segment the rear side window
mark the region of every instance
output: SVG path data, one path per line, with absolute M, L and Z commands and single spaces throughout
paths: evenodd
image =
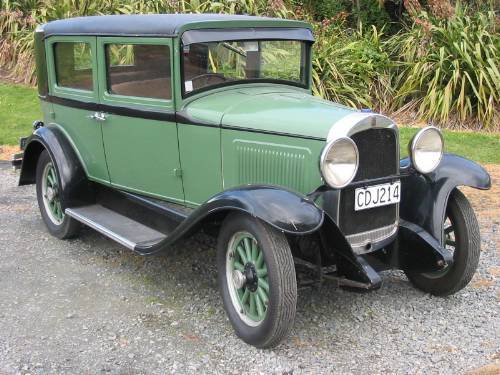
M 170 51 L 168 46 L 164 45 L 122 44 L 107 44 L 105 48 L 106 56 L 107 90 L 110 94 L 168 100 L 172 98 L 171 91 Z
M 92 54 L 90 44 L 82 42 L 57 42 L 54 46 L 54 52 L 56 73 L 57 86 L 90 91 L 93 90 Z

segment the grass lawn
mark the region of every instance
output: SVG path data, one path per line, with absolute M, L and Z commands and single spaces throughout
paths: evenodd
M 0 83 L 0 145 L 5 144 L 16 145 L 18 142 L 19 137 L 31 134 L 31 125 L 34 120 L 41 118 L 41 113 L 35 89 L 19 85 Z M 454 132 L 445 130 L 444 133 L 446 152 L 458 154 L 482 163 L 495 163 L 500 164 L 500 135 L 468 132 Z M 407 144 L 411 138 L 419 129 L 414 128 L 401 128 L 401 156 L 407 156 Z
M 493 134 L 466 132 L 456 132 L 444 130 L 445 152 L 457 154 L 481 163 L 490 163 L 500 164 L 500 134 Z M 400 128 L 401 156 L 408 156 L 407 146 L 411 138 L 419 129 L 413 128 Z
M 34 120 L 41 119 L 42 116 L 39 102 L 37 96 L 36 90 L 32 88 L 20 85 L 0 83 L 0 145 L 8 144 L 11 145 L 18 144 L 19 137 L 29 135 L 33 129 L 31 127 Z

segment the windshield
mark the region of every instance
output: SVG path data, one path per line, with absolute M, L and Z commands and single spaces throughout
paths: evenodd
M 191 44 L 183 47 L 183 77 L 184 81 L 183 90 L 186 95 L 210 87 L 245 82 L 274 81 L 280 83 L 291 84 L 307 88 L 307 50 L 308 46 L 304 41 L 286 40 L 256 40 L 252 41 L 225 41 Z

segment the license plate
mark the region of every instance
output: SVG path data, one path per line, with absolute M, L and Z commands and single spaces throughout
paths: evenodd
M 401 188 L 400 180 L 396 182 L 372 186 L 365 188 L 359 188 L 355 189 L 355 211 L 399 203 L 400 202 Z

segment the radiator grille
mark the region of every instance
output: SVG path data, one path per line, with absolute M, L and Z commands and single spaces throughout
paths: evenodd
M 398 163 L 398 145 L 396 132 L 390 129 L 385 128 L 383 129 L 370 129 L 355 134 L 351 137 L 358 147 L 359 155 L 359 167 L 354 181 L 363 181 L 397 174 L 399 170 Z M 341 193 L 339 212 L 339 219 L 340 227 L 345 235 L 350 235 L 358 233 L 365 232 L 392 225 L 396 222 L 398 214 L 398 205 L 392 205 L 379 207 L 358 211 L 354 211 L 354 200 L 355 188 L 347 187 Z M 369 180 L 366 185 L 370 185 Z
M 381 177 L 392 175 L 398 172 L 397 161 L 398 149 L 396 133 L 390 129 L 370 129 L 355 134 L 351 137 L 358 147 L 359 155 L 359 167 L 356 175 L 354 181 L 359 181 Z

